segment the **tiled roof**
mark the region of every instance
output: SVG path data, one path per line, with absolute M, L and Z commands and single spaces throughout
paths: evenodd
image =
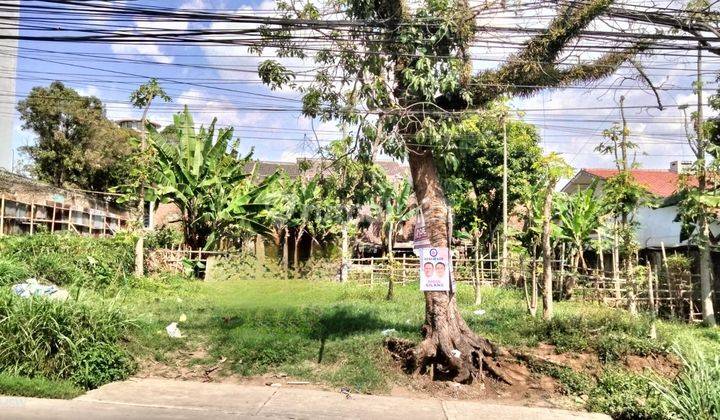
M 630 172 L 636 182 L 644 187 L 651 193 L 660 197 L 668 197 L 677 192 L 679 179 L 679 174 L 673 171 L 665 170 L 632 169 Z M 602 179 L 607 179 L 618 174 L 619 171 L 615 169 L 597 169 L 590 168 L 582 170 L 589 174 Z

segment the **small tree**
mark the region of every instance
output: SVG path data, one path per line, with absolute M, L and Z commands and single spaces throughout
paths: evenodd
M 369 203 L 383 192 L 388 184 L 387 176 L 378 165 L 367 159 L 356 159 L 351 154 L 351 137 L 346 137 L 333 142 L 327 147 L 329 167 L 330 171 L 323 171 L 323 189 L 333 192 L 337 197 L 342 218 L 341 239 L 341 256 L 340 281 L 346 281 L 348 274 L 350 252 L 349 247 L 351 220 L 357 216 L 361 207 Z
M 131 93 L 130 100 L 131 104 L 135 107 L 143 110 L 141 119 L 140 142 L 140 153 L 137 160 L 135 170 L 137 177 L 137 193 L 138 205 L 137 210 L 140 230 L 136 244 L 135 253 L 135 276 L 142 276 L 144 273 L 144 234 L 143 229 L 145 210 L 145 189 L 148 177 L 147 173 L 151 158 L 147 152 L 147 116 L 151 105 L 154 99 L 158 97 L 168 103 L 171 99 L 160 86 L 154 77 Z
M 402 183 L 396 186 L 388 185 L 379 198 L 373 214 L 376 218 L 382 220 L 381 235 L 385 243 L 386 253 L 390 266 L 394 263 L 393 247 L 395 235 L 397 230 L 400 225 L 408 220 L 414 215 L 417 208 L 415 204 L 410 202 L 412 191 L 411 185 L 406 179 Z M 389 275 L 387 299 L 390 300 L 393 298 L 393 278 Z
M 542 243 L 543 267 L 543 319 L 550 320 L 553 316 L 553 294 L 552 271 L 552 263 L 553 251 L 551 241 L 551 234 L 553 199 L 557 185 L 561 178 L 570 176 L 572 172 L 572 168 L 563 160 L 561 156 L 555 153 L 551 153 L 537 162 L 536 166 L 541 175 L 543 203 L 542 212 L 542 235 L 541 239 Z

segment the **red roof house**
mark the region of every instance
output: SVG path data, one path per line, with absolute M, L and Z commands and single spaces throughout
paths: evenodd
M 649 192 L 653 195 L 660 198 L 666 198 L 672 196 L 677 192 L 683 167 L 687 168 L 688 163 L 673 162 L 669 170 L 653 169 L 634 169 L 630 170 L 632 177 Z M 618 174 L 619 170 L 615 169 L 586 168 L 579 171 L 568 183 L 561 191 L 572 194 L 579 190 L 585 189 L 595 181 L 604 181 Z

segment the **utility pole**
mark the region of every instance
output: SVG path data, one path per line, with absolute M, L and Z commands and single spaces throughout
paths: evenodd
M 698 217 L 698 243 L 700 255 L 700 274 L 701 300 L 703 323 L 707 326 L 716 326 L 714 314 L 712 276 L 712 267 L 710 251 L 709 230 L 709 225 L 704 205 L 700 204 L 701 208 Z M 703 89 L 702 72 L 702 48 L 698 43 L 697 72 L 696 88 L 697 92 L 697 116 L 696 120 L 697 156 L 697 168 L 698 188 L 701 195 L 705 193 L 707 181 L 707 172 L 705 156 L 706 146 L 702 128 L 703 118 L 703 110 L 702 95 Z
M 506 285 L 507 281 L 507 267 L 508 249 L 507 245 L 508 237 L 508 176 L 508 162 L 507 157 L 508 153 L 507 140 L 507 128 L 506 117 L 504 114 L 502 118 L 503 132 L 503 185 L 502 189 L 503 197 L 502 196 L 503 204 L 503 232 L 502 255 L 502 260 L 501 283 Z
M 0 168 L 15 172 L 15 151 L 13 147 L 13 125 L 16 101 L 16 77 L 19 29 L 20 23 L 19 17 L 20 5 L 20 0 L 12 0 L 4 4 L 3 18 L 4 24 L 0 26 L 0 71 L 2 75 L 0 79 L 0 91 L 6 98 L 0 105 Z
M 621 166 L 619 169 L 624 172 L 628 171 L 627 148 L 627 137 L 628 133 L 627 122 L 624 111 L 624 103 L 625 97 L 621 95 L 620 100 L 620 109 L 622 122 L 621 145 L 620 143 L 621 151 Z M 626 215 L 623 217 L 627 217 Z

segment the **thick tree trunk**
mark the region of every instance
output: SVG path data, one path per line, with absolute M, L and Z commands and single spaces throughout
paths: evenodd
M 553 315 L 553 295 L 552 272 L 552 253 L 550 233 L 551 225 L 551 215 L 553 192 L 553 188 L 548 188 L 546 195 L 543 211 L 542 251 L 543 253 L 543 320 L 550 320 Z
M 484 369 L 506 382 L 511 383 L 491 358 L 497 353 L 495 347 L 487 340 L 477 335 L 467 326 L 458 309 L 454 289 L 448 292 L 425 292 L 426 316 L 422 331 L 424 339 L 412 352 L 414 369 L 425 372 L 432 367 L 436 376 L 441 375 L 457 382 L 468 383 L 476 379 L 482 379 Z M 438 247 L 448 247 L 448 212 L 443 191 L 432 155 L 429 150 L 420 148 L 410 148 L 409 159 L 415 195 L 425 217 L 426 227 L 432 245 Z

